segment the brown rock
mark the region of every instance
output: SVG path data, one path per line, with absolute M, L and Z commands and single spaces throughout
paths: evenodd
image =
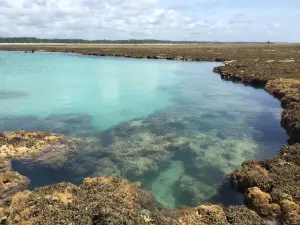
M 280 207 L 278 204 L 272 203 L 271 195 L 262 191 L 257 187 L 253 187 L 248 189 L 246 195 L 246 200 L 249 207 L 258 213 L 263 216 L 277 217 L 281 215 L 281 212 Z
M 281 203 L 281 207 L 283 212 L 285 224 L 296 225 L 296 224 L 300 224 L 300 205 L 295 203 L 295 202 L 288 200 L 283 200 Z
M 225 225 L 229 225 L 224 211 L 221 206 L 214 205 L 210 205 L 212 206 L 200 206 L 196 208 L 184 210 L 178 220 L 179 224 L 184 225 L 199 225 L 214 224 Z
M 244 163 L 243 162 L 242 168 L 239 169 L 235 171 L 231 174 L 231 180 L 234 186 L 242 192 L 245 192 L 246 188 L 257 186 L 264 190 L 269 190 L 271 187 L 271 185 L 269 173 L 262 165 L 262 164 L 256 161 L 248 161 Z
M 231 206 L 227 208 L 226 207 L 225 211 L 227 218 L 228 222 L 233 225 L 239 225 L 243 224 L 244 225 L 269 225 L 266 221 L 259 216 L 255 211 L 251 210 L 244 206 Z
M 29 179 L 28 178 L 23 176 L 18 173 L 14 172 L 6 171 L 1 173 L 0 174 L 0 199 L 6 198 L 7 197 L 13 194 L 26 189 L 29 183 Z

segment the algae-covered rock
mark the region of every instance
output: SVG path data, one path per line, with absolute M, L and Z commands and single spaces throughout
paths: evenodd
M 298 142 L 297 144 L 286 146 L 281 150 L 280 154 L 281 158 L 288 162 L 294 163 L 296 165 L 300 166 L 300 145 Z
M 251 210 L 244 206 L 231 206 L 227 208 L 226 207 L 225 212 L 226 216 L 229 223 L 233 225 L 239 225 L 243 224 L 244 225 L 269 225 L 269 223 L 260 217 L 256 212 Z
M 31 192 L 29 191 L 20 192 L 12 196 L 9 201 L 0 201 L 0 215 L 1 223 L 10 224 L 52 224 L 85 224 L 96 224 L 100 225 L 109 224 L 151 225 L 149 224 L 163 225 L 170 224 L 175 225 L 213 225 L 217 224 L 224 225 L 229 225 L 224 210 L 219 206 L 201 206 L 192 208 L 161 210 L 159 205 L 155 200 L 150 193 L 139 188 L 139 185 L 129 183 L 117 178 L 109 178 L 89 178 L 85 179 L 82 185 L 78 186 L 68 183 L 62 183 L 55 185 L 39 188 Z
M 61 140 L 62 136 L 49 133 L 39 132 L 34 132 L 18 131 L 16 132 L 3 132 L 0 138 L 0 156 L 3 158 L 13 158 L 17 157 L 30 155 L 38 152 L 49 144 L 55 143 Z
M 242 168 L 234 172 L 231 176 L 232 182 L 240 191 L 244 192 L 247 190 L 246 195 L 246 199 L 250 207 L 259 213 L 264 216 L 278 217 L 285 224 L 298 224 L 299 219 L 298 212 L 300 204 L 299 198 L 300 194 L 300 183 L 299 178 L 300 170 L 297 159 L 298 144 L 284 147 L 281 151 L 280 155 L 277 157 L 259 162 L 254 161 L 250 161 L 243 164 Z
M 300 224 L 300 205 L 290 200 L 284 200 L 280 203 L 282 211 L 285 223 L 285 224 L 292 225 L 296 224 Z
M 219 206 L 215 205 L 212 205 L 208 206 L 200 206 L 192 209 L 188 209 L 182 212 L 181 216 L 179 218 L 179 224 L 186 225 L 199 225 L 214 224 L 225 225 L 229 225 L 224 210 Z
M 32 192 L 22 192 L 13 196 L 11 201 L 4 204 L 5 208 L 2 210 L 6 216 L 5 222 L 9 224 L 24 224 L 24 222 L 31 224 L 121 224 L 147 224 L 143 217 L 138 215 L 142 207 L 144 199 L 148 200 L 150 194 L 146 193 L 141 194 L 135 187 L 119 179 L 113 179 L 99 178 L 97 179 L 85 179 L 84 183 L 80 186 L 76 186 L 69 183 L 64 183 L 37 189 Z M 153 207 L 153 203 L 147 206 Z M 149 208 L 151 211 L 156 209 Z M 151 199 L 155 202 L 154 198 Z
M 248 206 L 263 216 L 268 216 L 276 218 L 277 217 L 281 215 L 281 210 L 279 205 L 275 203 L 272 203 L 272 199 L 270 195 L 270 194 L 261 191 L 258 187 L 248 188 L 246 195 L 246 199 Z
M 252 187 L 257 186 L 263 190 L 269 190 L 271 187 L 271 178 L 268 171 L 263 167 L 261 163 L 254 161 L 248 161 L 244 163 L 243 162 L 242 168 L 239 169 L 235 171 L 231 174 L 231 180 L 234 186 L 238 189 L 243 192 L 250 187 Z
M 13 194 L 26 189 L 28 184 L 30 182 L 28 178 L 19 174 L 15 172 L 7 171 L 3 172 L 0 172 L 0 199 L 6 198 L 7 197 Z

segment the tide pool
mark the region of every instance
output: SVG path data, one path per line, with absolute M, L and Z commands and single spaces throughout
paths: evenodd
M 228 186 L 227 177 L 232 171 L 240 167 L 241 163 L 250 159 L 262 159 L 276 155 L 287 140 L 287 135 L 280 125 L 280 117 L 282 110 L 278 101 L 263 90 L 221 80 L 219 75 L 212 72 L 212 68 L 222 64 L 207 62 L 191 62 L 103 57 L 93 57 L 62 53 L 46 53 L 0 52 L 0 131 L 26 130 L 47 131 L 85 139 L 89 142 L 81 151 L 71 156 L 60 170 L 53 168 L 41 168 L 33 163 L 29 165 L 19 160 L 13 162 L 13 168 L 31 179 L 30 188 L 66 181 L 80 184 L 85 176 L 119 176 L 130 181 L 141 181 L 144 188 L 148 189 L 165 207 L 177 207 L 181 205 L 216 204 L 242 204 L 241 197 Z

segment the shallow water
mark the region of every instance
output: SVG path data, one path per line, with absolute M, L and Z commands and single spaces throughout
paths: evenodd
M 200 63 L 162 60 L 128 59 L 109 57 L 91 57 L 72 54 L 52 53 L 44 53 L 0 52 L 0 130 L 6 131 L 19 130 L 31 130 L 50 131 L 76 137 L 83 137 L 90 141 L 89 147 L 83 147 L 80 152 L 72 156 L 59 170 L 51 168 L 41 168 L 36 165 L 29 165 L 20 161 L 13 161 L 14 169 L 29 177 L 32 181 L 30 188 L 36 187 L 63 181 L 80 183 L 85 176 L 120 176 L 131 181 L 140 180 L 165 207 L 175 207 L 181 205 L 195 205 L 204 203 L 237 204 L 241 203 L 241 197 L 228 186 L 227 175 L 240 166 L 242 162 L 248 159 L 261 159 L 276 155 L 281 147 L 286 143 L 287 137 L 280 125 L 281 106 L 279 102 L 263 90 L 221 80 L 219 75 L 212 73 L 213 67 L 221 64 L 204 62 Z

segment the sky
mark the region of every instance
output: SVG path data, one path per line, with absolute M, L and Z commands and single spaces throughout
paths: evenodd
M 24 36 L 46 38 L 70 38 L 93 39 L 150 39 L 202 41 L 261 41 L 300 42 L 300 0 L 253 0 L 249 1 L 239 0 L 0 0 L 0 37 Z

